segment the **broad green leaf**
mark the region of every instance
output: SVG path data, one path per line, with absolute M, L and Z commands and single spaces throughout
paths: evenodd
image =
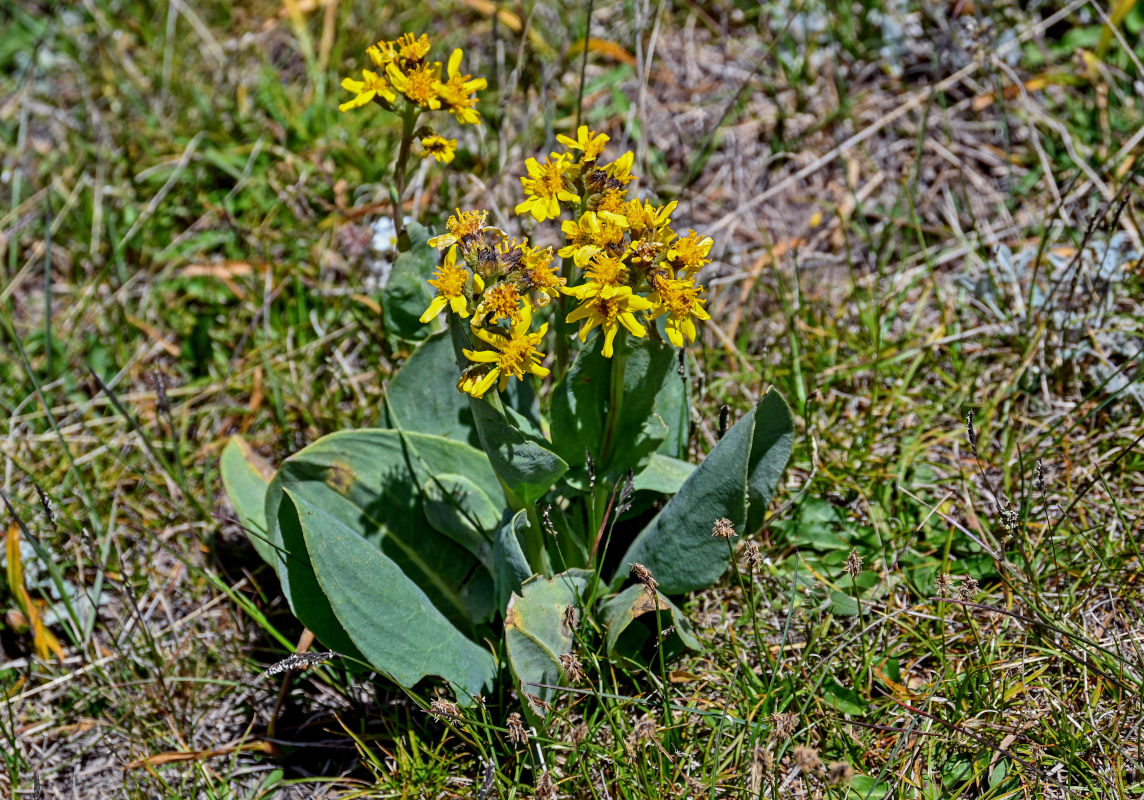
M 638 617 L 667 611 L 667 621 L 661 620 L 663 630 L 674 626 L 675 634 L 686 647 L 695 650 L 701 649 L 689 620 L 679 609 L 657 590 L 654 600 L 642 585 L 634 584 L 604 603 L 601 608 L 604 625 L 607 631 L 606 649 L 609 655 L 613 654 L 622 635 Z M 634 649 L 641 647 L 644 639 L 657 633 L 655 625 L 648 622 L 648 628 L 633 645 Z
M 391 379 L 386 390 L 386 409 L 391 426 L 405 430 L 437 435 L 479 448 L 479 442 L 468 396 L 457 389 L 456 385 L 460 372 L 455 358 L 453 345 L 448 331 L 437 331 L 419 344 L 412 354 Z
M 663 494 L 675 494 L 695 470 L 695 465 L 660 453 L 655 453 L 650 458 L 645 468 L 634 477 L 633 488 L 637 491 L 651 491 Z
M 420 317 L 429 306 L 437 292 L 426 281 L 433 277 L 438 261 L 438 251 L 427 244 L 428 231 L 418 223 L 412 222 L 407 226 L 411 248 L 396 257 L 390 276 L 382 293 L 385 332 L 393 338 L 415 340 L 424 338 L 432 332 L 433 328 L 420 322 Z
M 831 613 L 840 616 L 854 616 L 859 614 L 860 610 L 857 599 L 853 595 L 842 592 L 833 589 L 830 594 L 830 602 L 829 609 Z
M 294 504 L 314 573 L 338 621 L 367 661 L 401 685 L 409 688 L 426 675 L 438 675 L 453 684 L 461 697 L 471 697 L 493 686 L 497 666 L 491 652 L 464 635 L 447 619 L 424 592 L 407 577 L 405 570 L 364 539 L 359 532 L 305 497 L 286 490 Z
M 289 497 L 282 490 L 280 477 L 276 476 L 269 486 L 267 494 L 267 519 L 272 522 L 270 529 L 271 536 L 278 548 L 274 552 L 277 559 L 277 571 L 284 594 L 294 614 L 317 638 L 324 646 L 341 654 L 364 660 L 333 611 L 330 603 L 316 577 L 303 536 L 296 507 Z
M 608 404 L 612 366 L 610 360 L 602 357 L 603 336 L 597 336 L 591 345 L 581 349 L 564 377 L 554 388 L 550 412 L 553 448 L 571 467 L 585 464 L 585 452 L 589 453 L 594 460 L 598 461 L 603 437 L 606 408 Z
M 617 358 L 624 357 L 623 388 L 618 400 L 618 409 L 613 405 L 609 406 L 604 433 L 612 438 L 604 444 L 603 463 L 598 466 L 601 472 L 609 471 L 619 474 L 640 466 L 641 462 L 665 440 L 670 431 L 670 426 L 659 412 L 656 402 L 665 383 L 673 377 L 679 380 L 674 371 L 677 351 L 669 344 L 651 339 L 625 336 L 617 344 L 613 365 L 618 366 Z M 618 412 L 615 422 L 610 418 Z
M 623 558 L 613 582 L 613 589 L 618 589 L 626 577 L 631 563 L 640 563 L 649 568 L 665 595 L 681 594 L 707 587 L 717 580 L 728 564 L 730 551 L 727 541 L 712 536 L 712 524 L 719 518 L 728 518 L 737 531 L 742 531 L 747 518 L 747 472 L 753 431 L 754 413 L 754 408 L 731 428 L 655 518 L 639 533 Z
M 506 514 L 506 518 L 496 532 L 493 544 L 493 572 L 495 588 L 495 603 L 498 611 L 505 610 L 513 593 L 519 593 L 522 583 L 533 574 L 521 546 L 517 531 L 523 526 L 528 524 L 526 511 L 522 510 L 511 516 Z
M 572 651 L 574 633 L 569 617 L 579 618 L 583 595 L 593 574 L 585 570 L 570 570 L 550 578 L 536 575 L 523 583 L 519 594 L 513 594 L 507 606 L 504 626 L 509 662 L 525 696 L 535 696 L 548 703 L 554 696 L 554 691 L 534 684 L 559 685 L 565 678 L 559 656 Z M 544 710 L 530 699 L 528 704 L 533 713 L 542 715 Z M 567 611 L 571 606 L 573 613 Z
M 496 472 L 512 491 L 526 504 L 532 503 L 547 492 L 552 486 L 568 469 L 567 463 L 553 452 L 508 423 L 503 413 L 486 401 L 472 398 L 471 405 L 483 448 Z
M 268 563 L 272 565 L 276 562 L 276 552 L 267 539 L 268 528 L 265 508 L 267 488 L 274 472 L 242 437 L 231 436 L 223 451 L 220 462 L 220 472 L 226 494 L 250 540 L 256 551 Z
M 775 389 L 769 389 L 754 409 L 754 433 L 748 470 L 749 504 L 748 523 L 746 533 L 752 533 L 762 527 L 765 513 L 792 452 L 794 434 L 793 417 L 785 400 Z
M 431 525 L 477 557 L 487 569 L 492 569 L 491 539 L 499 524 L 502 511 L 484 492 L 465 476 L 444 473 L 429 479 L 422 486 L 423 506 L 426 517 Z
M 464 626 L 488 619 L 494 613 L 492 575 L 484 564 L 493 530 L 489 530 L 487 543 L 477 543 L 468 538 L 459 543 L 427 524 L 420 489 L 433 475 L 450 474 L 462 475 L 486 496 L 500 496 L 500 486 L 484 455 L 471 447 L 439 437 L 391 430 L 368 429 L 338 433 L 322 438 L 285 461 L 279 472 L 283 489 L 337 519 L 391 559 L 453 623 Z
M 881 800 L 891 794 L 892 787 L 890 783 L 880 782 L 874 777 L 865 775 L 857 775 L 851 781 L 846 796 L 847 800 Z

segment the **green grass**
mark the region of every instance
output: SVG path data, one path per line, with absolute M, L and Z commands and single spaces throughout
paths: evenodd
M 712 445 L 722 404 L 740 411 L 767 385 L 777 385 L 794 405 L 801 427 L 789 479 L 756 541 L 764 557 L 686 604 L 706 649 L 667 661 L 608 663 L 590 627 L 577 647 L 588 677 L 552 708 L 552 726 L 521 747 L 508 741 L 506 721 L 519 702 L 505 692 L 451 720 L 426 714 L 438 686 L 406 693 L 334 661 L 287 681 L 259 676 L 304 636 L 223 503 L 216 463 L 229 433 L 242 432 L 273 463 L 327 432 L 376 423 L 387 377 L 409 350 L 385 337 L 353 238 L 367 218 L 352 211 L 385 200 L 396 129 L 377 115 L 338 114 L 339 83 L 371 39 L 419 29 L 464 50 L 490 79 L 486 134 L 457 158 L 475 177 L 429 170 L 421 211 L 427 223 L 483 198 L 510 208 L 520 163 L 575 119 L 583 8 L 540 4 L 515 10 L 544 35 L 526 40 L 465 4 L 373 8 L 341 2 L 294 25 L 275 3 L 161 5 L 103 0 L 73 9 L 4 5 L 0 53 L 0 411 L 0 486 L 33 549 L 24 561 L 66 659 L 36 657 L 8 576 L 1 574 L 0 787 L 29 798 L 36 773 L 49 796 L 173 797 L 476 797 L 490 766 L 496 797 L 530 797 L 547 769 L 560 795 L 576 797 L 1138 797 L 1143 790 L 1141 623 L 1139 388 L 1140 261 L 1123 265 L 1124 279 L 1104 288 L 1047 259 L 1053 249 L 1081 250 L 1116 233 L 1139 241 L 1140 58 L 1114 39 L 1091 70 L 1077 69 L 1078 47 L 1098 47 L 1100 18 L 1085 5 L 1045 30 L 1014 7 L 989 11 L 987 46 L 1022 35 L 1014 65 L 980 62 L 971 77 L 935 94 L 929 89 L 972 61 L 972 38 L 949 19 L 922 18 L 927 31 L 954 43 L 902 54 L 900 79 L 884 72 L 885 27 L 808 2 L 823 25 L 808 35 L 783 5 L 596 4 L 592 35 L 643 55 L 657 32 L 651 74 L 604 49 L 591 51 L 584 95 L 585 118 L 648 152 L 644 186 L 683 200 L 679 216 L 727 245 L 711 303 L 716 327 L 695 352 L 696 456 Z M 726 217 L 861 130 L 871 135 L 760 204 Z M 992 255 L 995 241 L 1037 250 L 1041 260 L 1007 284 Z M 991 261 L 997 309 L 955 279 Z M 946 573 L 979 581 L 965 599 L 937 597 L 934 581 Z M 824 772 L 795 770 L 795 748 L 815 749 Z M 850 783 L 824 785 L 825 769 L 837 761 L 857 773 Z M 708 71 L 691 91 L 688 71 L 720 57 L 736 68 Z M 1050 298 L 1024 314 L 1034 279 Z M 843 572 L 851 550 L 865 559 L 856 579 Z M 798 716 L 790 736 L 775 735 L 781 713 Z M 1050 79 L 1022 95 L 1012 77 Z M 1126 20 L 1126 42 L 1139 32 L 1140 6 Z M 885 116 L 914 99 L 913 110 L 881 128 Z M 40 505 L 36 485 L 52 500 L 55 522 Z M 976 453 L 965 429 L 973 411 Z

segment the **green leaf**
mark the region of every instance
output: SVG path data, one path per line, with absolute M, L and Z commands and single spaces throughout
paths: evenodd
M 574 569 L 557 575 L 550 579 L 537 575 L 524 582 L 520 594 L 513 594 L 507 606 L 504 627 L 509 662 L 522 692 L 529 700 L 528 706 L 534 714 L 543 715 L 543 708 L 531 700 L 533 695 L 545 702 L 551 701 L 555 691 L 534 684 L 560 685 L 564 677 L 560 656 L 572 651 L 574 630 L 567 624 L 566 609 L 571 607 L 579 613 L 584 592 L 593 574 L 586 570 Z
M 563 378 L 554 388 L 550 413 L 553 448 L 571 467 L 585 464 L 585 451 L 598 462 L 604 429 L 605 411 L 608 403 L 611 374 L 611 361 L 602 357 L 603 336 L 597 336 L 590 347 L 582 348 Z
M 474 555 L 488 568 L 494 563 L 490 544 L 493 533 L 498 528 L 502 509 L 466 476 L 445 473 L 429 479 L 422 485 L 424 514 L 431 525 Z
M 432 328 L 420 322 L 420 317 L 428 307 L 437 293 L 427 282 L 433 275 L 438 262 L 437 250 L 426 243 L 429 237 L 428 231 L 418 223 L 412 221 L 407 227 L 411 248 L 397 256 L 389 279 L 383 291 L 381 300 L 384 313 L 384 324 L 387 335 L 398 339 L 419 340 L 428 336 Z
M 830 612 L 839 616 L 854 616 L 860 614 L 860 609 L 856 598 L 852 595 L 841 592 L 833 589 L 830 594 Z
M 314 573 L 338 621 L 368 662 L 407 688 L 426 676 L 435 674 L 451 682 L 462 697 L 471 697 L 494 686 L 496 663 L 490 651 L 465 636 L 445 617 L 420 587 L 408 578 L 404 569 L 367 541 L 359 532 L 301 495 L 285 491 L 294 504 Z
M 434 333 L 422 342 L 391 379 L 386 390 L 386 409 L 391 426 L 405 430 L 436 435 L 478 447 L 479 441 L 468 396 L 457 389 L 456 384 L 460 374 L 449 333 L 443 330 Z
M 654 601 L 642 585 L 635 584 L 605 602 L 600 609 L 607 634 L 606 648 L 609 655 L 614 653 L 622 635 L 637 618 L 654 613 L 667 613 L 667 620 L 660 621 L 660 630 L 664 630 L 671 626 L 675 628 L 674 634 L 684 646 L 694 650 L 701 649 L 690 622 L 680 610 L 657 590 Z M 655 625 L 648 622 L 648 629 L 641 631 L 642 635 L 631 643 L 631 650 L 638 650 L 647 638 L 656 636 L 657 631 Z
M 665 441 L 671 429 L 657 406 L 657 400 L 665 383 L 679 380 L 674 370 L 677 351 L 671 345 L 648 338 L 637 339 L 625 335 L 621 341 L 617 341 L 616 358 L 625 357 L 622 394 L 619 403 L 619 416 L 610 426 L 613 432 L 612 441 L 607 444 L 603 463 L 597 466 L 599 471 L 619 474 L 640 466 L 647 456 Z M 610 408 L 609 417 L 615 412 Z
M 231 436 L 223 451 L 220 462 L 220 472 L 226 494 L 250 540 L 256 551 L 268 563 L 272 565 L 276 562 L 276 551 L 267 538 L 268 528 L 265 509 L 267 488 L 274 472 L 241 436 Z
M 493 571 L 495 590 L 495 603 L 498 610 L 505 610 L 513 593 L 519 593 L 523 582 L 531 576 L 532 572 L 522 548 L 517 533 L 520 528 L 528 524 L 527 513 L 524 509 L 509 517 L 506 512 L 506 518 L 495 534 L 493 545 Z
M 742 531 L 747 518 L 747 470 L 753 431 L 753 409 L 730 430 L 684 483 L 679 491 L 638 535 L 622 559 L 612 586 L 616 590 L 627 576 L 629 563 L 641 563 L 650 569 L 664 595 L 680 594 L 704 588 L 715 582 L 726 568 L 730 555 L 727 541 L 712 536 L 712 526 L 716 519 L 727 517 L 738 531 Z
M 645 468 L 634 477 L 633 488 L 637 491 L 651 491 L 668 495 L 677 493 L 686 480 L 696 469 L 694 464 L 655 452 L 650 458 Z
M 669 429 L 667 435 L 657 448 L 657 452 L 667 456 L 678 458 L 687 452 L 690 429 L 687 398 L 687 374 L 684 366 L 685 374 L 680 376 L 677 369 L 670 370 L 655 398 L 655 411 L 664 421 Z
M 627 564 L 640 563 L 648 567 L 659 583 L 660 590 L 668 595 L 685 593 L 707 587 L 716 581 L 726 568 L 731 552 L 727 542 L 711 535 L 713 523 L 720 518 L 729 519 L 737 532 L 744 532 L 748 518 L 749 498 L 764 510 L 789 453 L 784 424 L 792 425 L 788 412 L 784 417 L 785 402 L 771 390 L 731 428 L 655 518 L 640 532 L 623 558 L 613 584 L 616 589 L 627 575 Z M 760 410 L 766 415 L 760 426 L 756 416 Z
M 754 433 L 748 470 L 749 506 L 748 523 L 746 533 L 752 533 L 762 527 L 764 516 L 788 462 L 793 448 L 794 429 L 793 418 L 789 407 L 783 397 L 775 389 L 769 389 L 754 409 Z
M 486 401 L 472 398 L 471 405 L 483 448 L 497 474 L 520 499 L 523 503 L 530 504 L 546 493 L 568 469 L 568 464 L 556 454 L 508 423 L 503 413 Z
M 860 715 L 865 712 L 866 704 L 859 695 L 852 690 L 843 686 L 833 679 L 827 679 L 822 686 L 822 694 L 824 702 L 828 705 L 845 714 Z
M 322 438 L 285 461 L 279 472 L 280 483 L 298 502 L 304 501 L 342 522 L 397 565 L 453 623 L 467 628 L 495 614 L 489 548 L 493 529 L 488 530 L 486 541 L 477 542 L 466 536 L 459 542 L 433 528 L 426 519 L 420 489 L 432 476 L 446 474 L 462 475 L 485 496 L 499 496 L 500 486 L 484 455 L 469 446 L 438 437 L 390 430 L 367 429 L 337 433 Z
M 873 776 L 857 775 L 851 780 L 846 797 L 850 800 L 880 800 L 889 795 L 892 787 L 889 783 L 877 781 Z

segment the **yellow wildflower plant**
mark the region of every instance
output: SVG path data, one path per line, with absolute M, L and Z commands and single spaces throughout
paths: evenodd
M 441 67 L 439 62 L 416 65 L 404 73 L 394 62 L 386 66 L 386 75 L 391 85 L 412 103 L 431 110 L 439 109 L 441 105 L 439 95 L 442 85 L 439 80 Z
M 436 135 L 420 138 L 422 149 L 422 158 L 431 157 L 440 163 L 450 163 L 454 160 L 457 143 L 457 139 L 449 139 Z
M 696 274 L 708 262 L 713 240 L 691 231 L 682 239 L 670 226 L 677 202 L 662 205 L 627 197 L 634 157 L 629 151 L 610 163 L 598 163 L 608 138 L 581 125 L 574 137 L 558 137 L 570 152 L 549 154 L 543 161 L 529 157 L 521 182 L 526 198 L 516 206 L 516 213 L 538 221 L 560 220 L 563 246 L 538 248 L 487 224 L 487 211 L 456 211 L 445 223 L 446 232 L 428 240 L 431 246 L 448 251 L 433 285 L 439 292 L 422 320 L 427 320 L 446 307 L 468 322 L 472 335 L 492 348 L 464 352 L 471 362 L 457 387 L 478 398 L 495 386 L 503 389 L 508 378 L 547 375 L 539 348 L 548 324 L 528 333 L 535 312 L 560 297 L 558 313 L 568 325 L 579 324 L 575 337 L 582 343 L 598 328 L 602 338 L 600 352 L 606 359 L 616 357 L 616 340 L 622 329 L 635 338 L 653 336 L 680 348 L 698 339 L 698 322 L 710 319 Z M 567 342 L 556 341 L 557 362 L 567 355 Z M 564 260 L 559 272 L 553 262 L 556 255 Z M 559 219 L 570 209 L 576 210 L 570 219 Z M 574 301 L 574 307 L 563 308 L 565 299 Z M 450 66 L 451 79 L 460 73 Z

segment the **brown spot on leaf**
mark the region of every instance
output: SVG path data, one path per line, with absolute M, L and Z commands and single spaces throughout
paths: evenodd
M 328 468 L 325 480 L 326 484 L 335 491 L 344 496 L 348 494 L 355 482 L 355 477 L 351 468 L 346 463 L 334 461 Z

